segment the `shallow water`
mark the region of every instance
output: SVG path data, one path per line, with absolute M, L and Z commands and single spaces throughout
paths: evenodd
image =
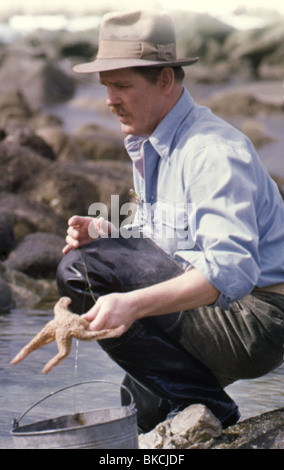
M 95 380 L 106 380 L 120 384 L 124 375 L 123 371 L 109 359 L 95 341 L 89 343 L 73 341 L 72 352 L 66 360 L 56 367 L 48 375 L 43 375 L 41 371 L 46 362 L 57 353 L 56 343 L 52 343 L 32 353 L 22 362 L 15 366 L 10 366 L 10 361 L 19 350 L 54 316 L 51 309 L 43 310 L 15 310 L 0 317 L 0 380 L 1 386 L 0 407 L 1 411 L 0 422 L 0 448 L 5 449 L 14 448 L 13 440 L 9 433 L 12 428 L 13 419 L 20 416 L 32 405 L 51 393 L 76 382 Z M 21 420 L 20 424 L 25 424 L 43 419 L 53 418 L 66 414 L 112 406 L 119 406 L 120 387 L 103 383 L 80 386 L 58 394 L 44 401 L 33 409 Z M 262 378 L 248 381 L 241 381 L 230 386 L 226 390 L 238 403 L 243 419 L 284 406 L 284 393 L 283 388 L 284 366 Z
M 88 343 L 80 342 L 77 347 L 77 340 L 73 341 L 71 354 L 59 365 L 46 375 L 41 372 L 43 367 L 57 352 L 56 344 L 52 343 L 30 354 L 26 359 L 16 366 L 10 365 L 10 361 L 21 348 L 30 341 L 53 316 L 52 310 L 41 310 L 27 311 L 13 310 L 12 313 L 0 316 L 0 380 L 1 386 L 0 407 L 1 411 L 0 422 L 0 448 L 14 448 L 13 440 L 9 433 L 12 428 L 13 419 L 20 416 L 32 405 L 51 393 L 64 387 L 78 382 L 94 380 L 107 380 L 120 384 L 124 375 L 121 369 L 113 363 L 95 342 Z M 24 417 L 20 424 L 25 424 L 43 419 L 52 418 L 63 415 L 86 410 L 120 405 L 120 387 L 103 384 L 92 384 L 73 388 L 48 399 L 36 407 Z

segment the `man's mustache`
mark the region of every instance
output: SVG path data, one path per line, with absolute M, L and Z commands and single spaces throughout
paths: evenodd
M 124 109 L 120 108 L 114 106 L 110 106 L 110 108 L 109 108 L 112 113 L 116 115 L 123 115 L 127 114 L 122 110 Z

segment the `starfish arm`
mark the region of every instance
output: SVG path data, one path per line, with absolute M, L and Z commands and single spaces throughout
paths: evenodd
M 46 374 L 50 372 L 53 367 L 57 365 L 65 359 L 69 354 L 71 350 L 72 342 L 72 337 L 70 336 L 66 336 L 62 337 L 56 338 L 58 346 L 58 350 L 59 350 L 58 354 L 51 359 L 44 367 L 42 372 Z
M 63 317 L 67 315 L 68 316 L 71 312 L 68 311 L 68 306 L 71 302 L 71 299 L 67 297 L 61 297 L 56 304 L 54 308 L 54 310 L 55 318 L 59 318 L 63 316 Z
M 21 349 L 19 353 L 15 356 L 11 362 L 12 365 L 18 364 L 20 362 L 25 358 L 32 352 L 37 349 L 55 340 L 55 326 L 54 319 L 45 325 L 45 326 L 25 347 Z
M 125 331 L 126 329 L 124 325 L 121 325 L 121 326 L 114 329 L 109 329 L 97 331 L 89 331 L 83 327 L 82 327 L 78 330 L 74 331 L 73 336 L 75 338 L 85 341 L 99 340 L 118 337 L 122 335 Z
M 12 364 L 16 364 L 24 359 L 29 354 L 33 351 L 55 340 L 56 339 L 58 347 L 58 354 L 47 363 L 43 370 L 44 373 L 48 373 L 54 366 L 58 364 L 66 358 L 70 352 L 72 344 L 72 337 L 85 341 L 99 340 L 118 337 L 122 335 L 127 330 L 123 324 L 119 328 L 97 331 L 88 331 L 89 322 L 78 315 L 68 311 L 68 306 L 71 301 L 68 297 L 61 297 L 54 308 L 54 319 L 46 324 L 46 326 L 36 335 L 34 339 L 23 348 L 14 358 L 11 362 Z

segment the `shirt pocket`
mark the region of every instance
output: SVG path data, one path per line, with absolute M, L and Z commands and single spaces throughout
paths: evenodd
M 155 205 L 154 216 L 154 229 L 155 237 L 159 237 L 167 240 L 174 250 L 181 249 L 178 245 L 185 245 L 188 249 L 190 243 L 191 246 L 195 246 L 191 244 L 192 238 L 191 229 L 189 229 L 189 215 L 187 206 L 182 203 L 176 203 L 174 204 L 162 201 L 158 201 Z

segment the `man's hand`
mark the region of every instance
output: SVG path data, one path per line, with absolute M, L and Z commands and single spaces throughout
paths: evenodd
M 62 249 L 63 254 L 66 254 L 72 249 L 78 248 L 83 245 L 97 238 L 101 237 L 106 236 L 112 232 L 115 228 L 111 223 L 107 221 L 102 217 L 98 218 L 78 216 L 74 216 L 69 219 L 68 223 L 68 227 L 66 239 L 66 246 Z
M 136 319 L 137 315 L 135 296 L 131 291 L 127 293 L 115 293 L 109 294 L 99 297 L 95 304 L 86 314 L 82 315 L 82 318 L 88 320 L 90 324 L 88 328 L 89 331 L 98 331 L 106 329 L 113 329 L 122 326 L 124 327 L 124 332 L 128 330 L 128 329 Z

